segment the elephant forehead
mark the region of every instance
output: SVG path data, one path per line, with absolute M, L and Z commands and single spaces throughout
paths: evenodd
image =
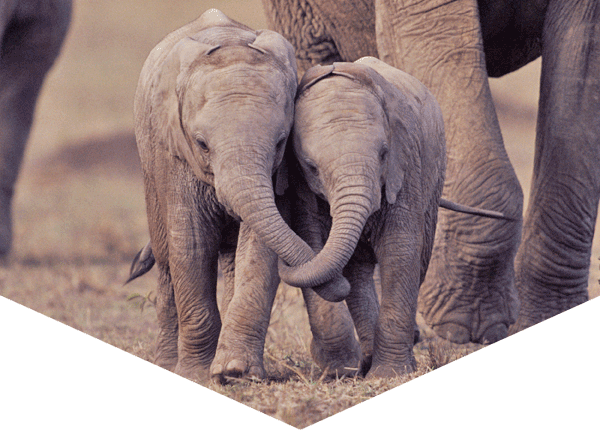
M 369 116 L 346 115 L 342 113 L 328 119 L 320 118 L 321 122 L 317 123 L 312 123 L 304 121 L 296 121 L 294 125 L 294 148 L 299 157 L 313 162 L 318 165 L 328 165 L 343 155 L 354 154 L 369 158 L 377 158 L 381 149 L 389 139 L 386 124 L 379 120 L 374 120 Z
M 213 69 L 224 71 L 227 67 L 248 67 L 249 70 L 254 70 L 269 74 L 278 72 L 287 78 L 296 77 L 295 70 L 292 65 L 283 62 L 279 60 L 272 54 L 266 51 L 250 47 L 248 44 L 242 44 L 237 43 L 230 45 L 217 44 L 221 47 L 210 54 L 199 57 L 196 62 L 195 67 L 200 67 L 207 71 Z
M 253 66 L 243 63 L 238 63 L 208 71 L 201 70 L 191 76 L 187 86 L 186 95 L 187 103 L 193 103 L 202 104 L 211 102 L 218 103 L 228 103 L 233 101 L 234 103 L 253 102 L 273 103 L 277 105 L 291 104 L 294 96 L 292 88 L 281 73 L 265 65 Z
M 296 114 L 295 125 L 300 134 L 320 133 L 351 133 L 385 126 L 385 114 L 381 104 L 375 95 L 359 86 L 346 86 L 328 85 L 327 79 L 318 83 L 307 92 L 305 96 L 299 99 L 296 104 Z

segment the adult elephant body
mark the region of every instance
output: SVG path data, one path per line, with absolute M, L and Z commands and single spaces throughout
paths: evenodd
M 501 76 L 542 55 L 542 76 L 535 163 L 530 203 L 521 233 L 521 223 L 502 223 L 493 219 L 476 223 L 471 215 L 440 213 L 431 263 L 419 296 L 419 309 L 426 321 L 440 335 L 455 342 L 492 342 L 506 336 L 511 323 L 514 331 L 530 326 L 586 300 L 590 253 L 600 191 L 600 123 L 597 114 L 600 108 L 600 4 L 591 0 L 567 2 L 558 0 L 526 2 L 519 1 L 461 0 L 457 1 L 339 0 L 262 0 L 271 26 L 283 34 L 295 46 L 300 72 L 313 65 L 355 60 L 370 54 L 416 77 L 429 88 L 440 104 L 445 122 L 448 159 L 444 197 L 459 203 L 498 210 L 517 219 L 522 216 L 522 191 L 506 154 L 488 84 L 488 76 Z
M 159 330 L 156 354 L 157 364 L 185 375 L 210 375 L 220 380 L 227 376 L 264 376 L 262 355 L 271 307 L 279 280 L 276 265 L 278 256 L 289 262 L 303 262 L 312 257 L 312 250 L 291 231 L 279 213 L 275 199 L 273 181 L 283 156 L 286 141 L 292 125 L 297 78 L 293 47 L 278 34 L 268 30 L 254 31 L 228 18 L 219 11 L 211 9 L 194 21 L 170 34 L 154 48 L 142 68 L 134 105 L 136 138 L 143 168 L 151 246 L 144 249 L 139 260 L 143 268 L 134 277 L 148 270 L 155 259 L 160 272 L 157 299 Z M 225 294 L 220 313 L 216 301 L 217 262 L 222 267 L 225 280 Z M 291 242 L 283 243 L 277 239 L 287 232 Z
M 12 243 L 11 205 L 14 188 L 33 118 L 35 104 L 45 76 L 57 56 L 70 23 L 71 7 L 71 0 L 47 0 L 43 1 L 7 0 L 0 3 L 0 258 L 8 254 Z

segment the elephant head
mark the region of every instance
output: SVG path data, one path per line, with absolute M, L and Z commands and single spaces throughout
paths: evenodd
M 290 44 L 276 32 L 266 30 L 254 31 L 228 18 L 220 12 L 214 9 L 204 13 L 199 22 L 206 24 L 204 28 L 190 36 L 182 38 L 175 34 L 171 43 L 160 43 L 147 60 L 155 63 L 155 67 L 145 66 L 139 81 L 147 83 L 139 86 L 140 97 L 147 93 L 151 94 L 149 103 L 135 102 L 139 109 L 152 110 L 144 112 L 151 122 L 150 126 L 139 127 L 135 134 L 156 133 L 146 140 L 162 146 L 163 151 L 186 163 L 198 179 L 214 187 L 218 202 L 233 217 L 248 224 L 277 255 L 290 264 L 301 264 L 314 256 L 313 250 L 289 228 L 276 207 L 273 180 L 275 174 L 276 189 L 285 189 L 285 174 L 279 174 L 287 139 L 293 124 L 297 76 L 294 51 Z M 327 299 L 340 300 L 350 291 L 348 287 L 339 293 L 329 294 L 327 288 L 320 292 Z
M 329 203 L 332 225 L 328 240 L 318 255 L 307 264 L 295 267 L 280 264 L 280 276 L 290 285 L 305 287 L 319 285 L 340 273 L 352 255 L 369 217 L 386 205 L 409 204 L 398 200 L 407 179 L 410 187 L 415 186 L 412 176 L 421 177 L 421 169 L 431 169 L 424 182 L 415 185 L 423 188 L 423 195 L 430 195 L 436 184 L 443 180 L 445 165 L 444 131 L 439 108 L 428 91 L 414 78 L 373 58 L 366 58 L 354 63 L 335 63 L 331 66 L 315 66 L 305 73 L 298 90 L 293 137 L 293 150 L 310 189 Z M 389 75 L 387 80 L 379 72 Z

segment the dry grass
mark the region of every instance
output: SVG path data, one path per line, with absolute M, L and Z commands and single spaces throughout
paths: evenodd
M 257 28 L 265 26 L 260 0 L 240 2 L 222 0 L 210 3 L 199 1 L 164 2 L 156 0 L 75 2 L 74 22 L 62 55 L 45 85 L 15 200 L 15 239 L 13 256 L 0 269 L 0 294 L 146 360 L 151 361 L 156 329 L 156 314 L 150 302 L 140 311 L 141 300 L 155 289 L 156 271 L 124 287 L 132 257 L 148 241 L 141 175 L 132 137 L 132 99 L 139 71 L 147 54 L 157 41 L 169 31 L 189 21 L 209 7 L 218 7 L 237 19 Z M 299 428 L 309 425 L 472 352 L 476 346 L 456 346 L 435 338 L 423 327 L 424 341 L 414 348 L 419 368 L 415 374 L 393 380 L 327 379 L 311 360 L 309 352 L 310 334 L 306 315 L 298 290 L 287 288 L 278 293 L 267 338 L 265 360 L 269 380 L 261 383 L 242 383 L 212 389 Z M 501 95 L 505 107 L 517 105 L 529 115 L 501 108 L 499 112 L 509 152 L 525 190 L 529 183 L 535 110 L 530 100 L 513 100 L 508 92 L 516 83 L 495 85 L 495 93 Z M 595 241 L 589 295 L 598 297 L 598 241 Z M 531 84 L 537 79 L 527 72 L 507 78 Z M 127 300 L 133 294 L 139 298 Z

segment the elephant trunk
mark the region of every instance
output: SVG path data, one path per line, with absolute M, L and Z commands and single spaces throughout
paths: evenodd
M 353 254 L 373 207 L 373 202 L 368 198 L 373 194 L 371 186 L 355 186 L 344 188 L 342 197 L 334 199 L 331 214 L 333 219 L 330 233 L 326 243 L 321 251 L 311 261 L 295 267 L 280 265 L 279 272 L 282 280 L 292 286 L 304 288 L 319 286 L 330 281 L 339 276 Z
M 295 234 L 283 219 L 276 205 L 271 177 L 267 174 L 266 169 L 248 166 L 248 171 L 255 172 L 247 175 L 237 173 L 233 175 L 215 175 L 216 181 L 215 185 L 219 201 L 236 214 L 260 237 L 262 241 L 282 259 L 290 264 L 300 264 L 311 259 L 315 254 L 307 243 Z M 223 181 L 217 181 L 220 176 Z

